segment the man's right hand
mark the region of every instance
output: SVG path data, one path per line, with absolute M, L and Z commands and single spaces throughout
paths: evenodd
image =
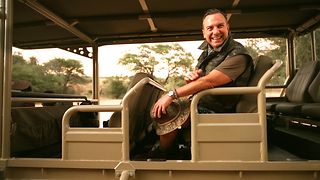
M 187 82 L 185 83 L 189 83 L 199 78 L 200 76 L 201 78 L 202 71 L 201 69 L 197 69 L 193 71 L 186 74 L 185 75 L 184 80 Z

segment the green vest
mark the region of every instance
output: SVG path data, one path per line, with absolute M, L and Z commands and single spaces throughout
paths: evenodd
M 248 53 L 244 46 L 236 41 L 230 36 L 224 43 L 221 47 L 208 53 L 211 50 L 207 42 L 205 42 L 199 47 L 204 50 L 200 56 L 197 63 L 196 68 L 202 69 L 203 75 L 207 75 L 214 69 L 224 60 L 229 57 L 237 55 L 246 55 L 248 60 L 247 67 L 241 75 L 234 81 L 222 86 L 227 87 L 233 86 L 231 87 L 247 86 L 250 78 L 253 71 L 253 62 L 251 57 Z M 200 110 L 203 109 L 216 112 L 235 112 L 235 107 L 239 100 L 240 95 L 227 95 L 219 96 L 209 95 L 202 98 L 199 102 L 198 107 L 199 105 L 199 112 L 201 112 Z

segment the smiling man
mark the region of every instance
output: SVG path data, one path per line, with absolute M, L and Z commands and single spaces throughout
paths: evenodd
M 160 118 L 167 113 L 167 109 L 175 99 L 192 95 L 206 89 L 225 86 L 246 86 L 250 78 L 253 67 L 252 57 L 248 53 L 244 46 L 234 40 L 231 35 L 228 21 L 225 14 L 221 11 L 217 9 L 210 9 L 204 14 L 202 21 L 202 27 L 203 36 L 205 40 L 200 47 L 203 51 L 198 60 L 195 70 L 185 75 L 186 85 L 172 90 L 158 100 L 153 107 L 152 112 L 153 117 Z M 198 107 L 198 112 L 203 113 L 235 112 L 234 111 L 239 98 L 238 96 L 216 96 L 208 95 L 200 100 Z M 159 156 L 165 156 L 162 158 L 167 158 L 174 148 L 179 127 L 165 134 L 160 134 L 160 142 L 158 148 L 153 148 L 153 152 L 149 154 L 151 158 Z M 188 121 L 181 127 L 188 127 Z

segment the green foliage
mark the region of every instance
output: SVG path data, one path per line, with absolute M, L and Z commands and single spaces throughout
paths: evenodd
M 31 57 L 29 61 L 23 59 L 23 56 L 19 53 L 13 54 L 13 68 L 12 79 L 13 81 L 24 80 L 31 82 L 32 86 L 32 91 L 37 92 L 44 92 L 49 90 L 58 93 L 74 93 L 75 91 L 71 85 L 78 84 L 84 84 L 91 81 L 84 77 L 83 66 L 79 62 L 75 60 L 55 59 L 51 60 L 43 65 L 39 65 L 38 61 L 35 57 Z
M 163 81 L 164 85 L 168 82 L 169 78 L 181 76 L 192 68 L 191 66 L 194 60 L 191 54 L 186 52 L 179 44 L 175 43 L 171 44 L 166 44 L 144 45 L 139 46 L 139 53 L 137 54 L 127 53 L 119 60 L 119 64 L 123 65 L 128 66 L 130 70 L 136 73 L 140 72 L 144 72 L 153 75 L 157 72 L 161 72 L 165 77 Z
M 23 58 L 21 54 L 14 54 L 13 57 L 13 71 L 12 78 L 14 81 L 21 80 L 26 80 L 32 83 L 32 90 L 36 92 L 40 92 L 45 88 L 50 85 L 49 77 L 47 76 L 46 75 L 44 70 L 43 67 L 33 63 L 29 63 L 25 60 Z
M 101 93 L 102 96 L 105 96 L 109 98 L 113 98 L 118 99 L 122 98 L 125 94 L 127 90 L 128 86 L 128 84 L 124 83 L 127 81 L 127 77 L 112 76 L 114 77 L 109 77 L 105 80 L 103 82 Z
M 13 56 L 13 65 L 20 64 L 27 64 L 27 61 L 23 59 L 23 58 L 22 54 L 18 52 L 19 53 L 14 53 Z
M 311 43 L 311 35 L 309 34 L 305 34 L 307 35 L 300 36 L 294 39 L 295 55 L 295 60 L 296 66 L 297 68 L 301 67 L 302 64 L 308 61 L 312 61 Z M 317 39 L 320 40 L 320 38 Z
M 270 49 L 268 50 L 270 51 L 266 51 L 265 54 L 266 55 L 275 60 L 280 60 L 285 64 L 285 63 L 287 59 L 286 54 L 287 56 L 286 47 L 286 40 L 283 38 L 269 38 L 270 43 L 271 45 L 269 46 L 274 48 Z M 270 80 L 268 84 L 269 85 L 282 85 L 285 83 L 286 75 L 286 70 L 285 65 L 283 65 L 282 65 L 278 71 L 276 73 Z
M 181 87 L 181 86 L 185 85 L 185 81 L 182 76 L 176 76 L 169 78 L 168 81 L 165 86 L 166 89 L 172 89 L 177 87 Z
M 83 79 L 84 73 L 83 65 L 79 62 L 80 61 L 69 59 L 66 60 L 61 58 L 57 58 L 49 61 L 43 65 L 47 74 L 56 76 L 59 84 L 61 88 L 57 92 L 64 93 L 73 93 L 72 88 L 68 88 L 73 84 L 82 83 L 86 82 L 84 78 Z
M 246 47 L 253 58 L 254 59 L 258 57 L 258 55 L 265 55 L 275 60 L 280 60 L 283 62 L 287 61 L 286 60 L 286 42 L 284 38 L 255 38 L 251 39 L 247 39 Z M 284 84 L 286 77 L 285 70 L 285 66 L 282 66 L 276 73 L 269 82 L 268 85 L 280 85 Z
M 129 53 L 125 54 L 122 58 L 121 57 L 118 63 L 122 65 L 128 66 L 131 71 L 136 72 L 144 72 L 149 74 L 154 75 L 155 67 L 159 63 L 156 59 L 152 54 L 153 54 L 152 49 L 151 51 L 150 46 L 146 45 L 143 45 L 139 47 L 140 53 L 138 54 L 133 54 Z
M 157 44 L 153 46 L 149 47 L 160 57 L 160 61 L 164 63 L 166 65 L 160 69 L 165 69 L 167 73 L 167 75 L 164 81 L 165 85 L 167 83 L 169 78 L 174 78 L 183 76 L 184 73 L 189 72 L 192 68 L 191 66 L 194 60 L 191 54 L 186 52 L 185 51 L 179 44 L 175 43 L 171 44 Z

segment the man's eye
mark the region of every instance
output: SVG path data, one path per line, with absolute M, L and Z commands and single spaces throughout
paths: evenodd
M 224 26 L 224 24 L 221 24 L 216 27 L 220 28 L 223 28 Z

